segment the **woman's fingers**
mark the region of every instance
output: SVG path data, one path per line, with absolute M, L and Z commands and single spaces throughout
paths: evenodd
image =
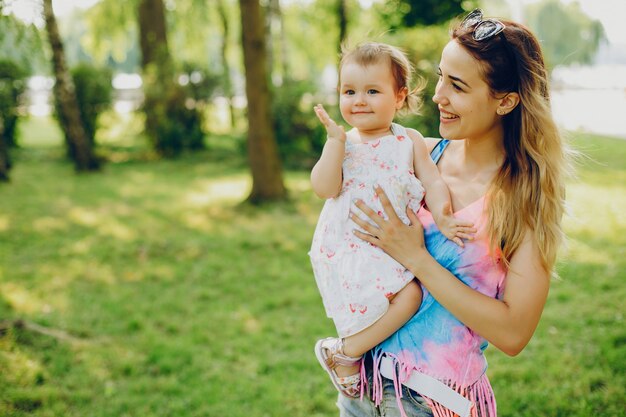
M 364 230 L 372 237 L 376 237 L 380 231 L 380 229 L 365 220 L 361 218 L 353 212 L 350 212 L 350 219 L 354 222 Z M 378 216 L 368 207 L 364 205 L 374 216 Z M 355 229 L 355 235 L 357 231 L 358 233 L 365 234 Z
M 361 200 L 356 200 L 355 202 L 355 206 L 361 211 L 369 218 L 373 221 L 381 228 L 385 221 L 378 213 L 375 212 L 367 205 Z M 363 228 L 366 230 L 368 229 Z
M 401 221 L 397 215 L 391 203 L 383 189 L 379 186 L 375 186 L 375 191 L 380 201 L 384 211 L 388 218 L 390 223 L 394 224 Z
M 378 239 L 371 235 L 367 234 L 355 229 L 353 232 L 355 236 L 375 246 L 377 246 Z

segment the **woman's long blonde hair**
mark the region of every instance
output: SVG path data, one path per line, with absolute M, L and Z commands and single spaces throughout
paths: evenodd
M 521 101 L 513 111 L 503 117 L 505 160 L 488 191 L 489 203 L 488 223 L 490 240 L 493 247 L 501 249 L 504 262 L 508 266 L 513 255 L 522 243 L 526 230 L 530 230 L 540 252 L 542 265 L 548 272 L 553 270 L 558 249 L 564 238 L 561 222 L 565 209 L 565 177 L 569 170 L 569 151 L 552 117 L 548 86 L 548 76 L 540 46 L 535 36 L 524 26 L 514 22 L 502 20 L 506 28 L 499 34 L 487 40 L 475 41 L 472 36 L 473 27 L 468 29 L 459 27 L 453 30 L 452 37 L 479 61 L 486 81 L 495 98 L 510 92 L 518 92 Z

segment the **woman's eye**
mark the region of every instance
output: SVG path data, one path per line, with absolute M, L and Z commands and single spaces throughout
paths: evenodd
M 463 91 L 463 89 L 461 87 L 454 83 L 451 84 L 455 90 L 459 91 Z

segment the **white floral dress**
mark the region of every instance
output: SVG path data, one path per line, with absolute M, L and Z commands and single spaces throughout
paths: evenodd
M 320 215 L 313 239 L 310 256 L 316 280 L 328 317 L 333 318 L 339 337 L 345 337 L 357 333 L 373 324 L 387 311 L 390 297 L 398 292 L 413 279 L 413 275 L 400 264 L 380 249 L 357 238 L 352 231 L 359 227 L 348 218 L 353 200 L 360 199 L 383 216 L 383 209 L 374 192 L 375 184 L 381 186 L 389 198 L 397 214 L 405 223 L 409 223 L 406 213 L 407 205 L 416 212 L 419 208 L 425 191 L 413 171 L 413 143 L 403 126 L 392 124 L 393 134 L 365 143 L 352 143 L 346 140 L 346 151 L 342 167 L 343 173 L 342 190 L 336 198 L 327 200 Z M 359 210 L 355 207 L 353 211 L 358 214 Z

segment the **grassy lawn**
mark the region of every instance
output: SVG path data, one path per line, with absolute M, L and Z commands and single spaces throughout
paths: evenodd
M 23 148 L 17 153 L 11 184 L 0 184 L 0 320 L 24 319 L 59 332 L 49 336 L 30 329 L 12 328 L 0 334 L 0 416 L 76 416 L 95 417 L 150 416 L 307 417 L 336 415 L 333 388 L 311 352 L 315 339 L 333 333 L 332 323 L 326 319 L 306 254 L 321 204 L 311 193 L 306 172 L 287 172 L 291 202 L 259 208 L 240 205 L 251 185 L 244 159 L 231 150 L 237 147 L 229 137 L 210 138 L 211 150 L 170 161 L 155 160 L 133 133 L 136 126 L 127 127 L 128 140 L 116 141 L 103 135 L 106 153 L 113 161 L 99 174 L 75 175 L 71 165 L 64 160 L 59 131 L 48 120 L 30 119 L 21 127 Z M 493 348 L 489 348 L 490 372 L 502 416 L 626 416 L 626 327 L 624 323 L 626 284 L 626 141 L 578 134 L 573 143 L 588 156 L 578 169 L 579 178 L 571 182 L 568 194 L 572 211 L 565 223 L 571 242 L 559 265 L 560 279 L 554 281 L 544 315 L 534 339 L 520 356 L 511 359 Z

